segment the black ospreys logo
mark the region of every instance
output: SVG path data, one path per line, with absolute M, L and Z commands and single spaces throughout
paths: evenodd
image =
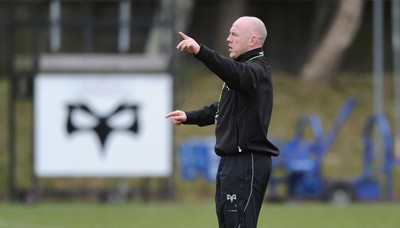
M 139 126 L 138 125 L 138 105 L 127 105 L 125 104 L 121 105 L 108 115 L 106 116 L 100 116 L 92 111 L 87 105 L 83 104 L 76 104 L 74 105 L 68 105 L 68 112 L 67 123 L 66 127 L 69 134 L 80 131 L 93 131 L 98 136 L 103 152 L 108 137 L 112 131 L 129 131 L 134 134 L 138 133 Z M 131 119 L 131 122 L 124 126 L 113 126 L 110 122 L 120 114 L 128 114 Z M 76 115 L 80 115 L 77 113 L 80 113 L 90 117 L 96 121 L 91 127 L 89 123 L 84 123 L 77 121 L 73 121 L 76 119 Z M 82 125 L 84 126 L 77 126 Z

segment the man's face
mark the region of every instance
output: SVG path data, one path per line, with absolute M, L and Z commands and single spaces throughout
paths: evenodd
M 228 44 L 229 48 L 229 54 L 231 58 L 235 59 L 242 54 L 248 51 L 249 49 L 249 43 L 251 38 L 249 32 L 247 27 L 246 29 L 246 24 L 242 19 L 241 21 L 240 19 L 233 23 L 233 24 L 230 30 L 230 33 L 227 39 Z

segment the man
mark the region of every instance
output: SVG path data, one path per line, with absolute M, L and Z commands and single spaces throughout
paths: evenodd
M 221 158 L 217 173 L 216 194 L 215 200 L 219 227 L 252 228 L 257 226 L 258 217 L 263 201 L 271 171 L 271 156 L 279 156 L 279 151 L 267 138 L 272 109 L 272 100 L 273 96 L 270 67 L 265 60 L 262 48 L 267 35 L 265 25 L 260 19 L 253 17 L 241 17 L 233 23 L 227 40 L 229 48 L 230 58 L 220 55 L 181 32 L 179 32 L 183 40 L 177 45 L 177 49 L 191 53 L 214 73 L 224 81 L 219 101 L 198 110 L 186 112 L 178 110 L 167 114 L 165 118 L 170 118 L 175 125 L 186 124 L 195 124 L 202 126 L 216 124 L 216 140 L 215 151 Z

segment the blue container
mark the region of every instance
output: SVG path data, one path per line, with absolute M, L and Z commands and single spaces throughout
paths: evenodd
M 201 177 L 207 180 L 207 181 L 214 182 L 216 178 L 216 173 L 220 158 L 214 153 L 215 139 L 213 138 L 195 138 L 184 141 L 180 146 L 180 171 L 182 179 L 186 181 L 192 181 L 196 179 Z

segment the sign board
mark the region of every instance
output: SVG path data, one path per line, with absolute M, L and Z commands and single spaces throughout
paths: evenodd
M 172 109 L 172 77 L 165 73 L 108 73 L 41 73 L 35 78 L 34 115 L 34 170 L 36 175 L 40 177 L 120 177 L 129 176 L 152 177 L 166 177 L 172 173 L 172 124 L 163 117 Z

